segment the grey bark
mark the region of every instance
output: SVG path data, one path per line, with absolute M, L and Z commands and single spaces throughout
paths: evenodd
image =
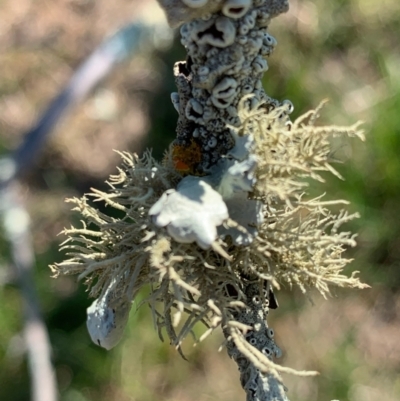
M 187 173 L 194 175 L 209 174 L 221 158 L 228 155 L 237 142 L 242 126 L 239 109 L 246 100 L 250 108 L 262 107 L 269 111 L 281 104 L 264 92 L 261 81 L 264 72 L 268 70 L 267 58 L 273 51 L 277 41 L 267 32 L 270 19 L 288 10 L 288 0 L 158 0 L 165 11 L 172 27 L 180 26 L 181 40 L 187 51 L 187 60 L 175 64 L 174 72 L 178 92 L 171 95 L 172 102 L 179 114 L 175 144 L 179 151 L 177 155 L 177 169 L 184 167 Z M 267 369 L 257 362 L 257 356 L 250 358 L 251 350 L 246 352 L 246 344 L 250 344 L 260 353 L 270 360 L 281 353 L 273 338 L 273 330 L 268 327 L 267 317 L 273 295 L 269 290 L 261 296 L 259 285 L 249 283 L 244 290 L 246 297 L 246 308 L 240 311 L 232 312 L 234 320 L 252 328 L 245 333 L 227 325 L 224 329 L 229 356 L 238 364 L 241 384 L 246 393 L 246 401 L 288 401 L 283 383 L 275 369 Z M 179 155 L 185 147 L 192 158 L 180 160 Z

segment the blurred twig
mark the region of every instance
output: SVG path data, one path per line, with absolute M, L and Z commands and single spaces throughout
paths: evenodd
M 46 327 L 41 316 L 38 298 L 33 278 L 33 271 L 35 260 L 29 228 L 29 216 L 19 194 L 18 186 L 14 184 L 0 194 L 1 208 L 5 232 L 11 247 L 13 263 L 23 299 L 25 322 L 23 332 L 24 339 L 27 347 L 29 367 L 32 383 L 32 401 L 55 401 L 57 397 L 57 388 L 55 374 L 51 362 L 51 348 Z
M 54 99 L 33 128 L 26 133 L 24 141 L 12 156 L 0 160 L 0 189 L 6 186 L 15 179 L 32 164 L 42 148 L 48 136 L 62 118 L 66 116 L 69 109 L 84 99 L 98 83 L 108 75 L 117 64 L 137 52 L 152 36 L 154 29 L 141 23 L 132 23 L 122 28 L 100 45 L 77 70 L 61 93 Z

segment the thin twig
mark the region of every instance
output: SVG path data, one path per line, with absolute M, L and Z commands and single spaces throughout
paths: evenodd
M 149 26 L 139 23 L 132 23 L 122 28 L 102 43 L 86 60 L 77 70 L 61 93 L 54 99 L 33 128 L 26 133 L 24 141 L 11 157 L 0 160 L 0 188 L 5 187 L 16 178 L 32 164 L 41 150 L 47 138 L 60 120 L 66 116 L 69 110 L 80 102 L 92 91 L 94 87 L 112 71 L 116 65 L 138 51 L 145 40 L 149 38 L 152 30 Z
M 55 373 L 51 361 L 51 347 L 46 326 L 42 318 L 38 299 L 32 274 L 35 262 L 29 227 L 29 216 L 19 196 L 18 189 L 15 185 L 9 187 L 6 192 L 0 193 L 1 207 L 3 214 L 5 233 L 11 247 L 13 263 L 23 299 L 24 311 L 24 323 L 23 334 L 27 349 L 32 391 L 32 401 L 56 401 L 58 397 Z

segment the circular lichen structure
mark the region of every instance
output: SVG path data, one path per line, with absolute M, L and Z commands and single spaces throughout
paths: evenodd
M 288 9 L 287 1 L 266 1 L 232 0 L 220 2 L 221 8 L 218 12 L 185 23 L 180 27 L 181 41 L 187 52 L 187 60 L 175 64 L 174 73 L 178 92 L 172 94 L 173 103 L 179 114 L 176 143 L 181 149 L 187 148 L 189 153 L 194 139 L 200 147 L 201 161 L 191 164 L 191 170 L 196 174 L 204 174 L 234 147 L 235 143 L 231 129 L 239 128 L 243 123 L 240 118 L 238 108 L 241 101 L 245 96 L 252 95 L 252 107 L 257 108 L 262 107 L 269 111 L 279 106 L 280 102 L 268 96 L 263 89 L 261 79 L 268 67 L 267 58 L 272 54 L 277 42 L 267 31 L 271 18 Z M 191 7 L 190 2 L 185 2 L 187 6 Z M 197 4 L 191 6 L 196 8 Z

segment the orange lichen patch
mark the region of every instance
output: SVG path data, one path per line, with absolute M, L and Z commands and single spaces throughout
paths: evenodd
M 201 152 L 201 148 L 199 144 L 192 140 L 188 146 L 175 144 L 173 145 L 172 156 L 174 167 L 179 173 L 188 174 L 195 174 L 195 168 L 201 160 L 202 153 Z

